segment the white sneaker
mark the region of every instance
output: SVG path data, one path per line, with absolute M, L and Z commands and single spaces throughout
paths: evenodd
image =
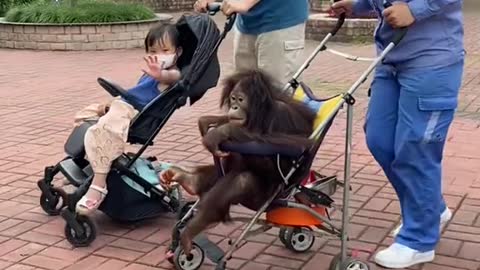
M 440 232 L 449 220 L 452 218 L 452 214 L 451 210 L 447 207 L 441 215 L 440 220 Z M 391 234 L 392 237 L 394 237 L 398 234 L 402 227 L 402 223 L 394 229 Z
M 434 261 L 435 251 L 421 252 L 417 251 L 410 248 L 406 246 L 396 243 L 395 243 L 386 249 L 381 251 L 376 254 L 374 259 L 376 263 L 383 267 L 388 268 L 407 268 L 417 264 L 419 264 Z

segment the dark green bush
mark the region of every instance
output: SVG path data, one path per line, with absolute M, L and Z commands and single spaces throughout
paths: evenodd
M 55 2 L 51 0 L 41 0 L 32 3 L 13 7 L 6 13 L 5 20 L 10 22 L 33 23 L 102 23 L 144 20 L 155 18 L 155 13 L 147 7 L 140 4 L 130 3 L 122 3 L 105 0 L 75 0 L 73 6 L 71 0 Z

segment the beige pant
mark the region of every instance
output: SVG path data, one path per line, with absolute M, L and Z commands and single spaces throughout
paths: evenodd
M 82 121 L 99 117 L 98 122 L 87 130 L 84 141 L 86 154 L 94 172 L 102 174 L 106 174 L 110 171 L 111 163 L 123 153 L 124 153 L 127 142 L 129 127 L 132 120 L 138 112 L 129 104 L 116 98 L 111 104 L 107 113 L 104 114 L 104 107 L 100 104 L 93 104 L 78 112 L 75 118 L 77 124 Z
M 280 82 L 282 88 L 291 79 L 304 61 L 303 51 L 305 46 L 305 24 L 301 24 L 288 28 L 260 34 L 261 35 L 247 35 L 240 32 L 236 29 L 234 39 L 234 64 L 237 71 L 253 69 L 259 68 L 268 73 Z

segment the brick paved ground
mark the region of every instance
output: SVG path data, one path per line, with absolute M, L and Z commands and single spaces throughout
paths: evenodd
M 140 73 L 142 50 L 79 53 L 40 52 L 0 50 L 0 124 L 0 269 L 161 269 L 170 267 L 163 259 L 163 253 L 172 223 L 171 217 L 160 218 L 137 227 L 114 224 L 100 214 L 95 218 L 99 224 L 100 235 L 90 248 L 72 249 L 63 237 L 64 221 L 59 217 L 47 217 L 38 206 L 39 192 L 35 185 L 45 166 L 54 164 L 62 158 L 63 144 L 71 129 L 73 113 L 93 101 L 105 100 L 109 96 L 96 85 L 97 76 L 110 77 L 125 86 L 131 86 Z M 478 93 L 480 85 L 480 20 L 469 15 L 466 24 L 466 36 L 468 56 L 459 112 L 449 136 L 445 157 L 444 190 L 448 205 L 454 210 L 454 218 L 446 228 L 437 251 L 438 255 L 433 263 L 423 265 L 420 269 L 480 269 L 478 250 L 480 246 L 480 142 L 480 97 Z M 399 207 L 392 188 L 366 149 L 361 128 L 366 102 L 366 85 L 357 94 L 352 164 L 354 189 L 351 203 L 352 223 L 350 227 L 351 247 L 363 250 L 358 256 L 368 260 L 375 251 L 393 241 L 387 234 L 399 223 Z M 326 269 L 333 255 L 338 253 L 339 240 L 318 239 L 311 252 L 300 255 L 287 252 L 276 238 L 276 230 L 252 239 L 237 252 L 228 267 L 238 269 Z M 190 108 L 183 108 L 174 115 L 157 139 L 157 145 L 148 151 L 162 159 L 187 164 L 210 162 L 211 158 L 201 147 L 195 122 L 198 115 L 217 111 L 218 89 L 213 89 L 201 102 Z M 355 80 L 366 67 L 367 63 L 352 63 L 331 54 L 321 54 L 306 73 L 306 80 L 321 96 L 341 91 Z M 344 130 L 344 115 L 340 114 L 318 155 L 314 167 L 325 174 L 337 173 L 342 177 Z M 219 227 L 210 233 L 212 239 L 226 245 L 225 235 L 236 234 L 240 225 Z M 223 73 L 231 71 L 231 38 L 222 45 L 220 52 Z M 373 46 L 350 46 L 335 43 L 332 47 L 363 56 L 372 56 Z M 312 50 L 316 43 L 308 42 L 308 51 Z M 340 194 L 334 197 L 341 201 Z M 207 264 L 203 269 L 212 268 Z

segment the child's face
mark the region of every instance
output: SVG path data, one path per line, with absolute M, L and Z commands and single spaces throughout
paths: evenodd
M 168 38 L 164 38 L 163 40 L 160 40 L 154 44 L 150 47 L 149 46 L 148 54 L 154 56 L 152 55 L 156 56 L 160 65 L 163 63 L 163 69 L 167 69 L 173 66 L 180 55 L 181 54 L 181 50 L 179 50 L 172 44 Z
M 168 38 L 163 38 L 165 39 L 161 40 L 158 41 L 150 47 L 149 48 L 148 54 L 151 55 L 171 54 L 175 54 L 176 53 L 176 49 L 173 45 Z

